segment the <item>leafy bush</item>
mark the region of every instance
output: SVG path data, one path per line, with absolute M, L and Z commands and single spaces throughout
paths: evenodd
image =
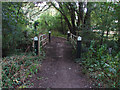
M 22 8 L 22 3 L 8 2 L 3 2 L 2 5 L 2 17 L 3 15 L 2 20 L 2 42 L 3 40 L 2 44 L 3 56 L 9 55 L 8 54 L 13 52 L 20 43 L 22 43 L 22 42 L 24 38 L 24 34 L 23 32 L 26 27 L 26 25 L 25 25 L 27 21 L 24 16 L 22 12 L 21 6 Z
M 84 70 L 88 70 L 91 78 L 95 78 L 97 80 L 96 84 L 100 87 L 100 86 L 105 87 L 119 87 L 120 89 L 120 59 L 119 61 L 120 57 L 120 52 L 115 55 L 115 56 L 111 54 L 109 54 L 107 45 L 106 44 L 99 46 L 99 45 L 96 47 L 93 46 L 95 45 L 94 42 L 95 44 L 94 40 L 91 44 L 91 45 L 88 52 L 85 54 L 84 55 L 82 63 L 83 66 L 84 64 Z

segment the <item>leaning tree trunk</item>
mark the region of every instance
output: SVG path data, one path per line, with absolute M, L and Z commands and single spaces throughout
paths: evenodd
M 91 12 L 90 7 L 90 3 L 87 3 L 87 11 L 84 19 L 83 28 L 86 30 L 91 30 L 91 16 L 90 18 Z
M 109 28 L 108 30 L 107 28 L 106 39 L 108 39 L 109 32 Z
M 72 27 L 72 31 L 74 35 L 76 35 L 76 31 L 75 20 L 76 19 L 75 14 L 75 8 L 74 10 L 73 5 L 70 5 L 71 18 Z
M 63 30 L 61 30 L 64 35 L 63 23 L 63 19 L 61 14 L 61 29 Z
M 83 35 L 88 35 L 89 36 L 85 38 L 89 40 L 90 40 L 89 35 L 90 35 L 91 25 L 91 18 L 90 14 L 91 16 L 91 11 L 90 6 L 91 8 L 90 4 L 92 4 L 88 2 L 87 5 L 87 10 L 86 14 L 84 18 L 84 21 L 82 25 L 82 29 Z M 87 47 L 90 47 L 90 41 L 87 41 L 86 44 Z M 83 36 L 83 37 L 84 37 L 85 36 Z
M 101 46 L 103 43 L 104 33 L 104 29 L 102 32 L 100 44 Z

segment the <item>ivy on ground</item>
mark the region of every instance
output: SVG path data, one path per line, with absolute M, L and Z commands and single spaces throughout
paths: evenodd
M 7 57 L 3 58 L 2 63 L 2 87 L 5 88 L 16 88 L 25 83 L 27 78 L 32 77 L 33 74 L 37 73 L 40 68 L 42 61 L 44 58 L 44 56 L 36 57 L 38 56 L 24 55 L 15 55 L 17 56 Z

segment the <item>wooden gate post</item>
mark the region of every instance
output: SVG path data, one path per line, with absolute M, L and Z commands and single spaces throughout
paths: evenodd
M 35 54 L 38 55 L 38 37 L 36 35 L 34 38 L 34 46 Z
M 77 41 L 77 58 L 81 58 L 81 49 L 82 51 L 81 43 L 82 37 L 78 36 Z
M 67 32 L 68 36 L 67 34 L 67 39 L 69 42 L 70 32 L 70 31 Z
M 51 31 L 49 31 L 49 44 L 51 41 Z

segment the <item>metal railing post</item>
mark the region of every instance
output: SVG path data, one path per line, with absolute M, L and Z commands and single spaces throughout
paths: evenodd
M 36 55 L 38 55 L 38 37 L 36 35 L 34 38 L 34 50 Z
M 38 34 L 38 56 L 40 56 L 40 36 Z
M 70 32 L 71 31 L 68 31 L 67 34 L 67 39 L 69 42 Z
M 77 41 L 77 58 L 81 58 L 81 52 L 82 48 L 81 43 L 82 37 L 78 36 Z
M 51 41 L 51 31 L 49 31 L 49 44 Z

